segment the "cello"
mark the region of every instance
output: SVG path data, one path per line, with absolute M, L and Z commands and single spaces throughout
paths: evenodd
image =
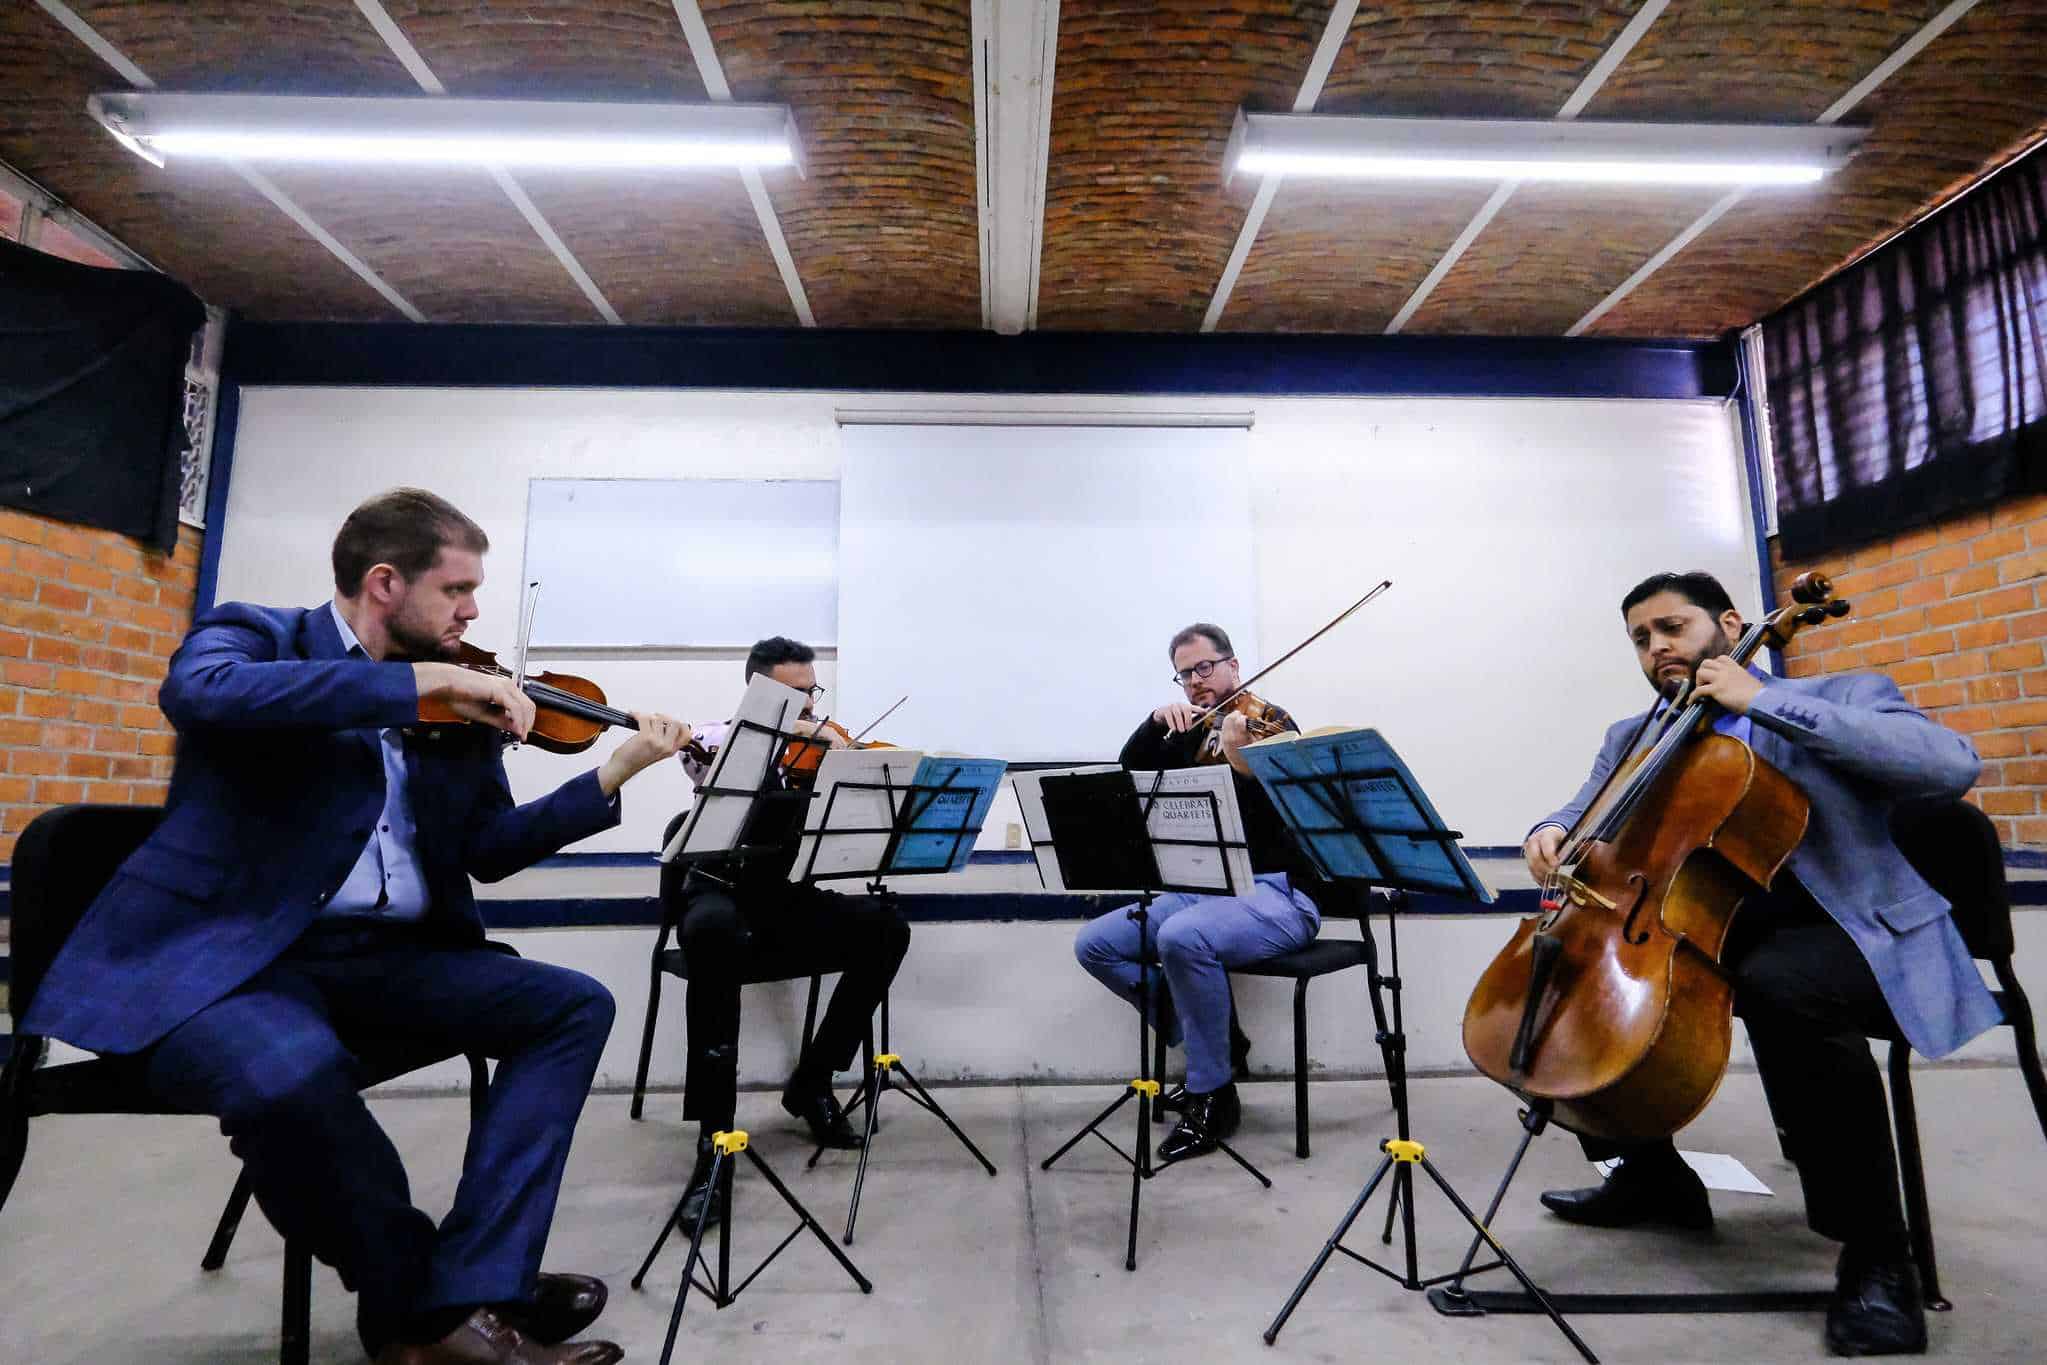
M 1657 728 L 1639 757 L 1620 762 L 1564 839 L 1537 913 L 1524 920 L 1478 981 L 1463 1016 L 1463 1041 L 1474 1066 L 1576 1133 L 1618 1141 L 1650 1140 L 1677 1132 L 1706 1106 L 1725 1072 L 1732 1044 L 1733 981 L 1720 956 L 1742 900 L 1767 887 L 1803 838 L 1810 810 L 1804 793 L 1742 741 L 1711 730 L 1720 708 L 1708 699 L 1688 700 L 1689 682 L 1666 709 L 1650 716 Z M 1729 656 L 1743 666 L 1765 645 L 1783 647 L 1802 629 L 1848 613 L 1826 577 L 1807 572 L 1792 585 L 1792 603 L 1745 630 Z

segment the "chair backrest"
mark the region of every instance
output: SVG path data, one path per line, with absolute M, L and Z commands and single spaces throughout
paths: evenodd
M 659 878 L 660 896 L 665 909 L 671 906 L 679 908 L 682 884 L 687 871 L 687 866 L 679 862 L 659 864 Z M 659 848 L 665 849 L 674 838 L 689 813 L 687 809 L 674 816 L 665 828 Z
M 11 872 L 10 1011 L 17 1019 L 25 1013 L 48 966 L 87 909 L 124 860 L 152 833 L 164 815 L 161 807 L 81 804 L 59 807 L 41 814 L 24 829 L 15 848 Z
M 2010 958 L 2015 948 L 2003 852 L 1994 822 L 1976 806 L 1957 799 L 1902 802 L 1892 811 L 1891 828 L 1894 841 L 1911 864 L 1951 906 L 1951 916 L 1973 956 L 1980 959 Z

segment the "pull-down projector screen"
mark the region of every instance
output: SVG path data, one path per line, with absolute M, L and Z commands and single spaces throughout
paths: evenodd
M 875 737 L 1020 761 L 1111 759 L 1137 721 L 1176 695 L 1166 646 L 1175 630 L 1200 619 L 1228 630 L 1249 674 L 1258 635 L 1246 430 L 1213 428 L 873 426 L 842 430 L 838 691 L 824 706 L 855 731 L 907 693 L 911 699 Z

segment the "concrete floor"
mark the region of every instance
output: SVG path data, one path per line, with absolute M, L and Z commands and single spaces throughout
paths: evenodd
M 1103 1088 L 966 1088 L 939 1095 L 1001 1170 L 990 1180 L 932 1119 L 891 1098 L 852 1254 L 877 1287 L 863 1297 L 809 1237 L 795 1243 L 733 1307 L 719 1313 L 693 1292 L 675 1358 L 756 1361 L 1569 1361 L 1578 1358 L 1543 1318 L 1449 1319 L 1358 1265 L 1337 1257 L 1269 1352 L 1258 1336 L 1368 1174 L 1390 1121 L 1383 1084 L 1351 1081 L 1313 1087 L 1315 1157 L 1294 1159 L 1289 1089 L 1277 1084 L 1246 1086 L 1247 1119 L 1237 1146 L 1275 1180 L 1267 1192 L 1220 1156 L 1170 1169 L 1146 1187 L 1138 1272 L 1122 1269 L 1128 1174 L 1105 1148 L 1087 1142 L 1048 1173 L 1035 1165 L 1111 1097 Z M 38 1119 L 23 1176 L 0 1219 L 0 1362 L 249 1365 L 275 1360 L 281 1240 L 253 1213 L 222 1272 L 203 1274 L 196 1264 L 235 1167 L 206 1120 Z M 1932 1353 L 1954 1361 L 2039 1361 L 2047 1338 L 2040 1189 L 2047 1155 L 2016 1071 L 2004 1067 L 1921 1070 L 1921 1110 L 1940 1163 L 1929 1173 L 1945 1283 L 1957 1309 L 1932 1319 Z M 1556 1133 L 1539 1140 L 1495 1231 L 1539 1278 L 1555 1288 L 1719 1288 L 1827 1284 L 1832 1250 L 1804 1230 L 1794 1174 L 1778 1157 L 1753 1075 L 1734 1075 L 1684 1145 L 1735 1153 L 1778 1193 L 1773 1197 L 1715 1194 L 1720 1227 L 1711 1235 L 1576 1230 L 1551 1220 L 1534 1202 L 1540 1188 L 1589 1178 L 1573 1142 Z M 598 1094 L 584 1115 L 547 1263 L 607 1277 L 613 1302 L 596 1333 L 623 1341 L 633 1361 L 657 1360 L 682 1254 L 672 1241 L 641 1293 L 626 1283 L 679 1189 L 691 1137 L 674 1094 L 650 1096 L 647 1122 L 628 1122 L 624 1095 Z M 1578 1328 L 1606 1361 L 1787 1361 L 1823 1358 L 1818 1315 L 1581 1318 Z M 1479 1078 L 1416 1082 L 1415 1120 L 1435 1162 L 1470 1201 L 1483 1201 L 1517 1134 L 1509 1098 Z M 392 1098 L 375 1103 L 406 1157 L 422 1207 L 446 1207 L 467 1124 L 462 1098 Z M 830 1229 L 842 1226 L 853 1165 L 836 1153 L 815 1169 L 771 1094 L 745 1094 L 741 1114 L 763 1152 Z M 323 1266 L 314 1285 L 314 1359 L 357 1362 L 352 1300 Z M 751 1173 L 742 1177 L 735 1266 L 746 1269 L 794 1222 Z M 1455 1212 L 1428 1192 L 1420 1204 L 1424 1273 L 1449 1268 L 1462 1247 Z M 1381 1195 L 1355 1235 L 1352 1245 L 1374 1248 Z

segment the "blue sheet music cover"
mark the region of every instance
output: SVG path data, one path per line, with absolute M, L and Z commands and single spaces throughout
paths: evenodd
M 1007 765 L 1002 759 L 924 756 L 912 781 L 914 785 L 946 788 L 941 793 L 914 792 L 910 830 L 930 833 L 908 833 L 900 840 L 889 870 L 893 872 L 955 872 L 965 868 Z M 973 832 L 962 834 L 953 833 L 962 828 Z
M 1294 738 L 1284 742 L 1249 745 L 1241 751 L 1255 775 L 1313 855 L 1335 876 L 1370 881 L 1396 880 L 1403 884 L 1462 893 L 1476 887 L 1483 902 L 1493 900 L 1456 844 L 1432 838 L 1404 838 L 1398 831 L 1424 832 L 1444 824 L 1429 799 L 1394 750 L 1375 729 L 1359 729 Z M 1328 806 L 1324 784 L 1287 782 L 1288 778 L 1333 776 L 1352 773 L 1338 787 L 1375 839 L 1388 864 L 1382 872 L 1363 845 Z

